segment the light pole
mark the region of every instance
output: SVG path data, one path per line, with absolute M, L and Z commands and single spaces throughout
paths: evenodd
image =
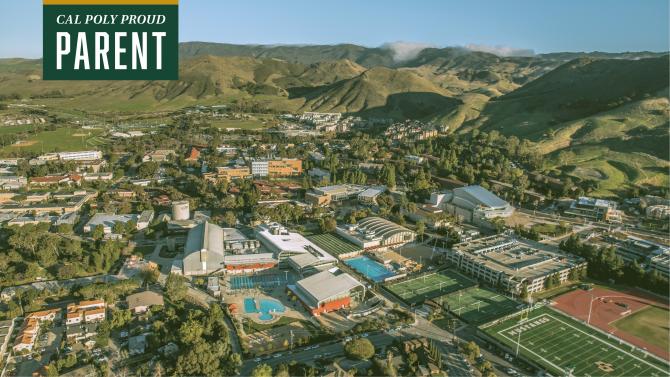
M 591 297 L 589 305 L 589 310 L 587 320 L 587 324 L 590 324 L 591 313 L 592 311 L 592 306 L 594 299 L 593 294 L 594 293 L 590 292 L 590 297 Z

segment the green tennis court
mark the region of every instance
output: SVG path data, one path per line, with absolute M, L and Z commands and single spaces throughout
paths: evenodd
M 458 272 L 451 270 L 445 270 L 440 272 L 428 273 L 398 282 L 390 283 L 385 286 L 388 290 L 409 304 L 415 304 L 456 291 L 470 287 L 474 287 L 476 283 Z

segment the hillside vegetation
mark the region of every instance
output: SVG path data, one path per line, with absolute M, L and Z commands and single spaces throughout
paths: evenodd
M 526 57 L 504 57 L 457 48 L 427 48 L 409 59 L 398 61 L 390 48 L 368 48 L 354 45 L 312 46 L 252 46 L 192 42 L 180 44 L 180 81 L 68 81 L 41 81 L 41 60 L 0 59 L 0 96 L 17 96 L 57 108 L 83 112 L 144 112 L 175 109 L 194 104 L 214 104 L 238 101 L 253 104 L 254 109 L 271 112 L 336 111 L 360 116 L 402 119 L 410 118 L 440 123 L 452 132 L 494 131 L 532 140 L 540 152 L 547 155 L 546 170 L 557 169 L 582 178 L 595 178 L 604 182 L 603 195 L 622 183 L 667 185 L 669 100 L 668 87 L 670 69 L 668 55 L 648 52 L 612 54 L 602 53 L 558 53 Z

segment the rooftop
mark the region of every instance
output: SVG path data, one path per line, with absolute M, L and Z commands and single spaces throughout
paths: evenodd
M 468 186 L 454 189 L 454 194 L 457 195 L 460 193 L 465 193 L 478 201 L 480 205 L 492 208 L 505 207 L 509 205 L 508 203 L 497 196 L 488 190 L 478 185 L 471 185 L 473 186 Z
M 463 253 L 468 258 L 484 265 L 488 268 L 518 279 L 529 278 L 545 275 L 582 263 L 580 258 L 564 254 L 554 247 L 529 240 L 503 235 L 496 235 L 457 244 L 452 247 L 454 251 Z
M 361 283 L 348 274 L 342 272 L 335 268 L 330 270 L 324 271 L 303 279 L 295 283 L 300 290 L 308 295 L 308 304 L 315 307 L 321 302 L 326 301 L 330 298 L 340 296 L 347 293 L 356 287 L 364 287 Z

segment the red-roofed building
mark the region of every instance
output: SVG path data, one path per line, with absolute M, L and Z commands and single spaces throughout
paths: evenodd
M 196 160 L 197 162 L 200 157 L 200 152 L 197 148 L 193 147 L 191 147 L 185 159 L 185 161 L 195 162 Z

